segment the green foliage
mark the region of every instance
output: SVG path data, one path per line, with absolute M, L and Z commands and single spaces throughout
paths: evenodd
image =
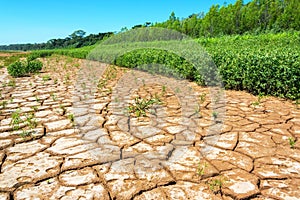
M 161 104 L 161 100 L 157 97 L 153 97 L 149 99 L 145 99 L 138 97 L 134 99 L 134 104 L 131 104 L 128 108 L 129 113 L 133 113 L 136 117 L 146 117 L 147 115 L 147 111 L 155 104 Z
M 25 76 L 26 74 L 25 70 L 26 66 L 26 63 L 25 63 L 21 61 L 17 61 L 13 63 L 8 66 L 7 69 L 9 74 L 14 77 L 18 77 Z
M 199 176 L 203 176 L 205 172 L 205 170 L 208 166 L 209 165 L 205 162 L 202 164 L 199 163 L 197 170 L 197 173 Z
M 44 82 L 51 80 L 51 76 L 49 75 L 44 75 L 42 78 Z
M 290 147 L 291 148 L 293 149 L 294 148 L 296 143 L 296 139 L 292 137 L 290 137 L 288 138 Z
M 9 65 L 7 68 L 9 74 L 14 77 L 21 77 L 26 76 L 32 73 L 36 73 L 40 71 L 42 69 L 43 65 L 41 61 L 37 60 L 30 60 L 32 61 L 26 60 L 28 61 L 17 61 Z
M 216 194 L 220 192 L 222 188 L 222 187 L 224 184 L 225 180 L 222 178 L 218 178 L 220 179 L 214 179 L 210 181 L 207 183 L 209 187 L 210 190 Z
M 245 90 L 256 95 L 270 95 L 293 99 L 298 99 L 300 96 L 299 87 L 300 89 L 300 50 L 299 46 L 300 42 L 299 38 L 299 33 L 295 32 L 295 33 L 270 34 L 255 36 L 238 36 L 207 40 L 210 44 L 206 43 L 207 49 L 210 53 L 215 63 L 218 67 L 223 80 L 224 85 L 226 89 Z M 203 41 L 197 40 L 201 43 Z
M 17 111 L 13 112 L 11 117 L 12 119 L 10 123 L 10 126 L 11 124 L 13 130 L 19 130 L 20 126 L 20 123 L 24 122 L 23 121 L 21 118 L 20 112 L 22 111 L 18 110 L 15 110 Z

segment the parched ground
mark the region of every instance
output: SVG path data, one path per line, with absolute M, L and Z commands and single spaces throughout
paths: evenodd
M 258 98 L 245 92 L 233 91 L 225 91 L 215 88 L 204 88 L 183 80 L 177 80 L 148 73 L 121 68 L 99 63 L 60 57 L 52 57 L 43 60 L 45 67 L 42 73 L 27 77 L 12 79 L 4 67 L 0 71 L 0 199 L 186 199 L 300 199 L 300 142 L 300 110 L 293 102 L 271 97 Z M 161 100 L 145 110 L 146 116 L 137 117 L 135 113 L 130 113 L 128 108 L 134 109 L 144 98 L 145 102 L 151 99 Z

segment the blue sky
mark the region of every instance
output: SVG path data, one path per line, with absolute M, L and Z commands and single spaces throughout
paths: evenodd
M 151 0 L 147 1 L 143 0 L 80 0 L 82 1 L 74 0 L 2 0 L 0 16 L 1 20 L 0 39 L 0 45 L 20 43 L 34 43 L 45 42 L 53 38 L 64 38 L 71 34 L 73 31 L 81 29 L 88 33 L 86 34 L 113 31 L 118 31 L 125 26 L 129 28 L 137 24 L 142 24 L 147 21 L 154 22 L 161 22 L 167 20 L 171 12 L 174 11 L 177 17 L 183 18 L 188 16 L 193 13 L 198 13 L 202 11 L 207 12 L 212 4 L 217 4 L 222 5 L 226 1 L 227 4 L 236 2 L 235 0 Z

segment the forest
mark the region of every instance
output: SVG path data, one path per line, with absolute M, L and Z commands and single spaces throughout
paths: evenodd
M 185 18 L 179 19 L 173 11 L 168 20 L 161 22 L 154 22 L 156 23 L 147 22 L 133 26 L 131 29 L 147 27 L 161 27 L 176 30 L 189 36 L 194 38 L 205 37 L 218 37 L 226 35 L 248 35 L 246 34 L 257 35 L 263 33 L 278 33 L 288 31 L 300 31 L 300 0 L 254 0 L 245 4 L 243 0 L 238 0 L 233 4 L 213 5 L 207 13 L 201 12 L 189 16 Z M 86 32 L 82 30 L 77 30 L 70 35 L 63 39 L 51 39 L 45 43 L 33 44 L 22 44 L 0 45 L 0 50 L 20 50 L 22 51 L 48 49 L 71 48 L 76 48 L 93 45 L 99 41 L 116 33 L 111 32 L 86 35 Z M 125 26 L 121 31 L 122 32 L 128 30 Z

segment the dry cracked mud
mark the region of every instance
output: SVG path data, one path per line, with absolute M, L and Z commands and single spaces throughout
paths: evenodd
M 273 97 L 259 98 L 245 92 L 219 90 L 220 96 L 212 96 L 215 90 L 198 86 L 194 83 L 108 65 L 96 62 L 54 56 L 43 60 L 45 66 L 42 73 L 27 77 L 12 79 L 4 68 L 0 69 L 0 199 L 132 199 L 136 200 L 153 199 L 300 199 L 300 142 L 300 110 L 293 102 Z M 138 117 L 127 108 L 136 106 L 143 99 L 148 100 L 154 97 L 160 101 L 145 112 L 146 116 Z

